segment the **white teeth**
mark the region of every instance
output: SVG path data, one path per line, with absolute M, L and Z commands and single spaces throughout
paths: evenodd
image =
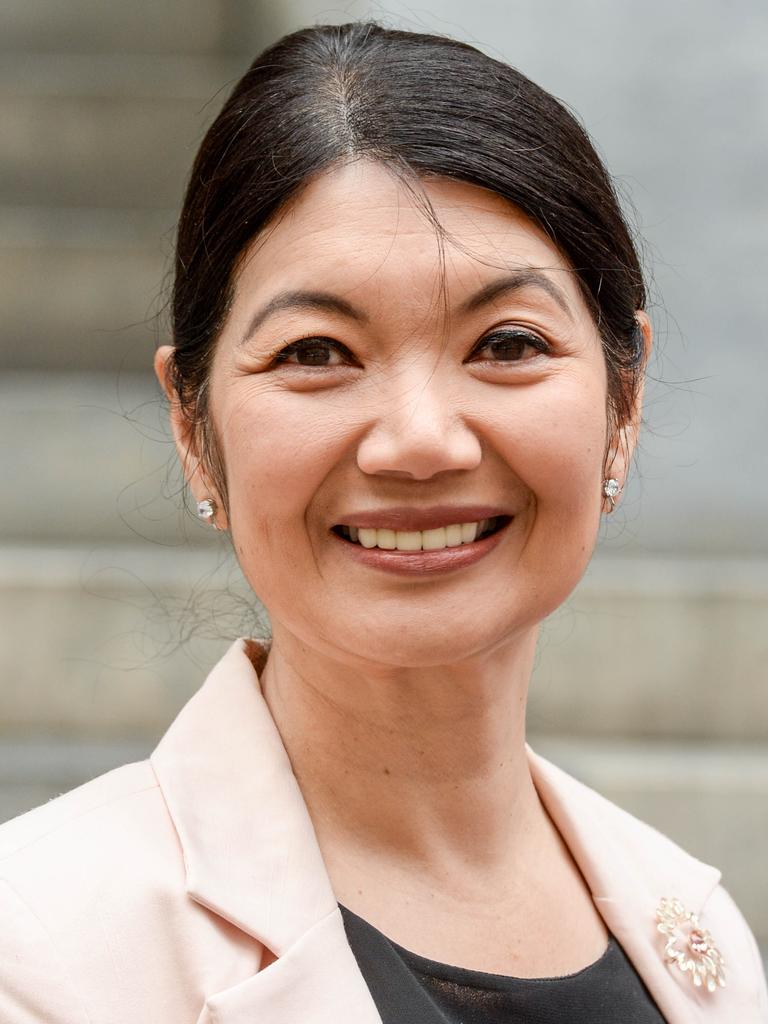
M 426 550 L 440 550 L 447 547 L 455 547 L 475 541 L 491 524 L 492 520 L 486 519 L 479 522 L 458 524 L 422 531 L 405 531 L 386 529 L 348 527 L 349 539 L 368 549 L 376 547 L 385 550 L 413 551 Z
M 461 524 L 462 543 L 469 543 L 475 540 L 478 530 L 479 523 L 469 523 Z
M 438 550 L 447 547 L 446 538 L 446 530 L 445 527 L 422 531 L 422 550 Z
M 396 531 L 396 540 L 397 550 L 402 551 L 417 551 L 422 549 L 422 539 L 423 535 L 421 531 Z
M 446 547 L 453 547 L 461 545 L 462 541 L 462 531 L 460 525 L 452 525 L 445 528 L 446 542 Z
M 379 529 L 375 531 L 377 535 L 377 546 L 382 549 L 389 550 L 394 550 L 397 546 L 397 535 L 395 531 L 390 529 Z

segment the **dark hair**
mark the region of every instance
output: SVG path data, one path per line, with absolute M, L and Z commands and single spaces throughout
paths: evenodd
M 288 35 L 260 55 L 241 78 L 203 140 L 192 170 L 178 228 L 172 320 L 174 346 L 173 379 L 180 404 L 194 430 L 201 453 L 226 501 L 223 473 L 209 419 L 207 387 L 214 346 L 228 311 L 240 258 L 265 225 L 313 176 L 339 162 L 365 157 L 385 164 L 402 177 L 444 176 L 483 187 L 510 201 L 544 230 L 569 261 L 601 335 L 608 375 L 609 420 L 614 430 L 628 420 L 634 407 L 643 355 L 642 336 L 634 315 L 646 302 L 640 262 L 610 179 L 585 130 L 563 104 L 518 71 L 465 44 L 444 37 L 391 30 L 369 22 L 309 28 Z

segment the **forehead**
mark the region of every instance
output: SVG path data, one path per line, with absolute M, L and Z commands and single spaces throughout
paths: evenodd
M 410 188 L 383 166 L 366 160 L 334 168 L 313 180 L 254 242 L 241 268 L 236 291 L 255 299 L 279 288 L 331 287 L 349 295 L 364 293 L 370 300 L 407 297 L 418 304 L 434 298 L 434 286 L 441 284 L 453 291 L 472 290 L 501 269 L 543 268 L 578 305 L 580 295 L 568 263 L 542 230 L 502 197 L 471 184 L 443 178 L 423 179 Z

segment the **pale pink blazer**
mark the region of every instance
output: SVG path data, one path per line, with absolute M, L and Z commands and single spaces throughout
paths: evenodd
M 237 641 L 177 717 L 149 760 L 121 767 L 0 827 L 0 1022 L 6 1024 L 380 1024 L 380 1018 L 351 951 L 306 806 L 261 691 L 248 642 Z M 768 999 L 755 941 L 739 911 L 719 883 L 719 874 L 528 749 L 535 788 L 582 871 L 605 923 L 620 941 L 670 1024 L 755 1024 L 768 1021 Z M 726 961 L 727 987 L 710 993 L 693 988 L 690 976 L 663 962 L 663 937 L 656 931 L 655 910 L 662 896 L 678 897 L 708 928 Z M 278 956 L 271 963 L 264 948 Z

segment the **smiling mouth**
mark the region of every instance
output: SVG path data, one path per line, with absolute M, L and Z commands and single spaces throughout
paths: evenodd
M 422 531 L 408 531 L 388 529 L 362 528 L 340 524 L 332 527 L 332 532 L 347 542 L 369 549 L 376 548 L 393 551 L 406 552 L 433 551 L 459 547 L 481 540 L 498 532 L 511 522 L 511 516 L 503 515 L 474 522 L 455 524 Z

